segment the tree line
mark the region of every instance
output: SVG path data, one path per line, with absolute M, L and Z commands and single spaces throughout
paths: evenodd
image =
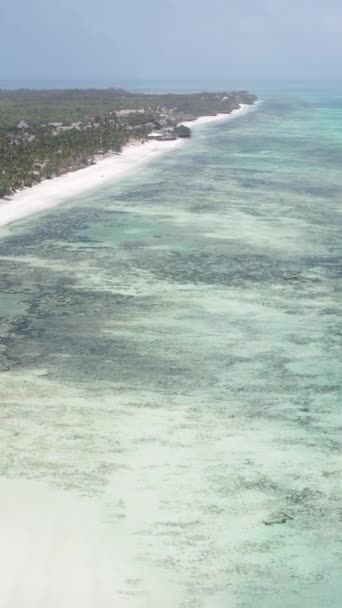
M 105 124 L 100 124 L 97 129 L 93 127 L 83 130 L 73 129 L 54 135 L 51 128 L 40 127 L 22 135 L 10 132 L 0 134 L 0 197 L 4 197 L 21 188 L 31 186 L 39 182 L 43 179 L 48 179 L 71 170 L 79 169 L 93 163 L 95 156 L 100 153 L 120 152 L 122 148 L 133 135 L 125 128 L 111 128 Z

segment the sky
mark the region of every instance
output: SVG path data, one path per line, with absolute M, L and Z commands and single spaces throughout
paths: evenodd
M 26 81 L 31 79 L 72 80 L 106 80 L 114 84 L 127 79 L 181 79 L 219 78 L 290 79 L 339 79 L 342 55 L 342 0 L 95 0 L 24 0 L 2 0 L 0 50 L 0 81 L 9 79 Z

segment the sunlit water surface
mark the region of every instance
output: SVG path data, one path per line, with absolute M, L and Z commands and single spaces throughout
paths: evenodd
M 339 608 L 342 594 L 341 321 L 342 96 L 323 94 L 270 97 L 257 110 L 235 120 L 198 128 L 191 141 L 118 183 L 0 231 L 0 309 L 1 319 L 0 448 L 1 606 L 15 608 L 122 608 Z

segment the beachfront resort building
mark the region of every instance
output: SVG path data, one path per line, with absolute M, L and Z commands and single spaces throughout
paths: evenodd
M 29 125 L 23 120 L 21 120 L 17 125 L 17 129 L 25 129 L 29 128 Z

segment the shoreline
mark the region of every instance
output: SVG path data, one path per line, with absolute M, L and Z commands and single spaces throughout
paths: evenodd
M 253 105 L 245 104 L 240 104 L 240 108 L 234 109 L 229 114 L 225 113 L 217 114 L 215 115 L 198 117 L 198 118 L 192 121 L 185 121 L 180 123 L 190 128 L 194 126 L 195 127 L 213 123 L 214 122 L 220 122 L 226 120 L 232 119 L 242 115 L 248 112 L 253 108 L 254 109 L 257 105 L 257 101 Z
M 0 227 L 4 226 L 29 216 L 57 206 L 79 195 L 95 190 L 105 184 L 113 182 L 128 174 L 136 168 L 179 146 L 182 140 L 175 140 L 168 142 L 158 142 L 154 141 L 141 143 L 131 143 L 125 146 L 121 153 L 114 153 L 90 166 L 58 176 L 17 192 L 7 199 L 0 199 Z
M 0 227 L 49 209 L 69 200 L 76 196 L 98 188 L 105 184 L 113 182 L 127 175 L 134 169 L 143 165 L 184 144 L 184 139 L 160 142 L 156 141 L 150 141 L 139 143 L 131 143 L 125 146 L 120 154 L 112 154 L 108 157 L 99 160 L 93 165 L 50 179 L 15 193 L 8 199 L 0 199 Z M 241 104 L 240 108 L 233 111 L 229 114 L 218 114 L 214 116 L 204 116 L 191 121 L 180 123 L 191 128 L 201 126 L 215 122 L 232 119 L 244 114 L 257 105 L 251 105 Z

